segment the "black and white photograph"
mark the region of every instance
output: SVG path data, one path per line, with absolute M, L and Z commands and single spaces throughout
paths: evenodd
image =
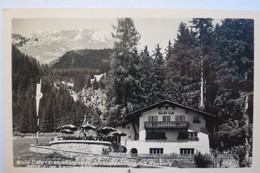
M 252 168 L 253 153 L 254 101 L 254 18 L 239 18 L 191 17 L 187 18 L 167 17 L 120 17 L 78 18 L 13 18 L 11 22 L 11 76 L 12 108 L 11 112 L 12 164 L 14 168 L 91 168 L 95 169 L 106 168 L 119 168 L 124 172 L 131 173 L 143 169 L 149 169 L 157 171 L 192 168 Z

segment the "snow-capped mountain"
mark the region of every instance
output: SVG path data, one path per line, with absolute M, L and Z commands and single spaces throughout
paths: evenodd
M 12 41 L 20 50 L 22 52 L 35 58 L 41 62 L 39 63 L 45 63 L 47 64 L 60 57 L 68 51 L 78 49 L 97 49 L 112 48 L 114 42 L 111 34 L 107 32 L 98 30 L 90 30 L 80 29 L 78 30 L 74 30 L 52 31 L 46 31 L 39 33 L 34 34 L 28 37 L 25 37 L 21 35 L 13 33 L 12 36 Z

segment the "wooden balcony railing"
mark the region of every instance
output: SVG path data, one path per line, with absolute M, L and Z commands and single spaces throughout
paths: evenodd
M 155 128 L 153 129 L 160 128 L 168 128 L 177 129 L 184 128 L 188 128 L 188 122 L 186 121 L 164 121 L 166 122 L 160 121 L 156 121 L 154 122 L 144 122 L 144 126 L 146 129 L 149 128 Z

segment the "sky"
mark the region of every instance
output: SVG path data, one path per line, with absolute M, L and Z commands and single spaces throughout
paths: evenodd
M 44 31 L 66 30 L 81 29 L 98 30 L 102 30 L 106 31 L 110 33 L 115 32 L 112 25 L 117 26 L 117 19 L 113 18 L 109 19 L 14 19 L 12 23 L 12 32 L 20 34 L 27 37 L 33 34 Z M 182 21 L 188 24 L 191 19 L 183 19 L 171 18 L 173 19 L 166 18 L 162 19 L 158 18 L 159 19 L 149 18 L 134 18 L 134 23 L 138 32 L 141 34 L 141 38 L 139 42 L 138 48 L 143 49 L 147 45 L 149 50 L 154 50 L 157 43 L 164 49 L 167 45 L 169 40 L 173 42 L 177 35 L 177 31 L 180 23 Z

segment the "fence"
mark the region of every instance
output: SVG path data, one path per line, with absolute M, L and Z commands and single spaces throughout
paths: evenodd
M 145 160 L 145 159 L 150 160 L 167 160 L 173 162 L 173 161 L 186 162 L 194 163 L 194 156 L 196 155 L 180 154 L 141 154 L 121 153 L 109 153 L 109 156 L 119 157 L 123 157 L 136 159 Z M 239 167 L 238 161 L 234 159 L 233 155 L 231 154 L 218 154 L 216 158 L 213 154 L 207 154 L 208 158 L 210 159 L 212 163 L 212 167 L 220 168 L 220 167 L 224 168 L 227 167 L 231 168 L 235 168 Z
M 139 154 L 123 153 L 109 153 L 110 156 L 113 156 L 118 157 L 116 156 L 123 157 L 128 157 L 144 159 L 181 159 L 192 160 L 194 159 L 194 155 L 190 155 L 186 154 L 188 155 L 180 154 Z

